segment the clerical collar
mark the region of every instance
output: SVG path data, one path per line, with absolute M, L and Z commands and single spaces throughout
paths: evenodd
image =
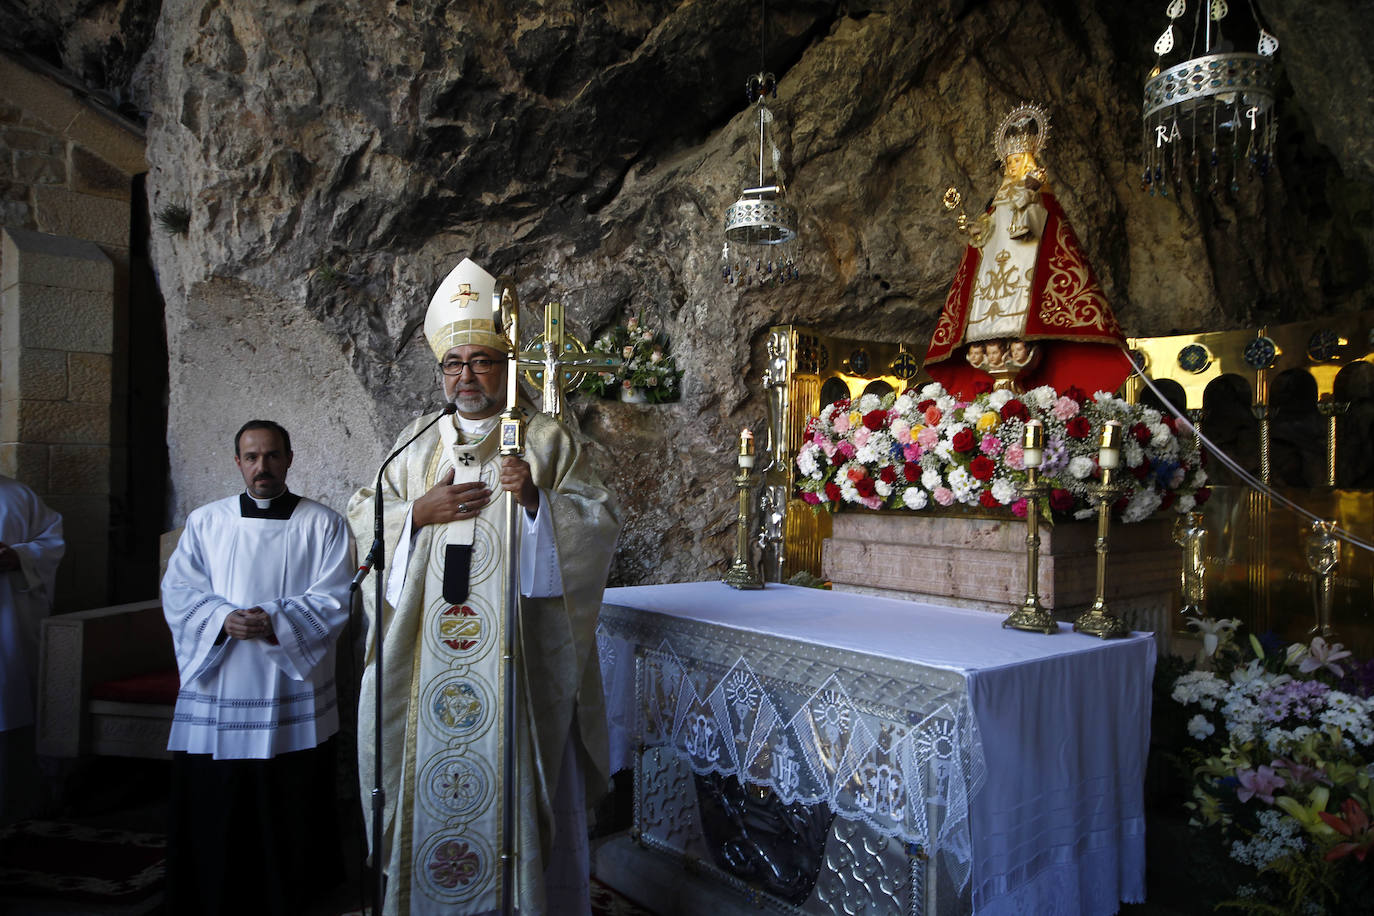
M 241 517 L 266 519 L 285 520 L 290 518 L 301 498 L 299 495 L 286 491 L 270 499 L 258 499 L 245 491 L 239 495 Z
M 499 414 L 479 419 L 471 419 L 464 417 L 459 413 L 454 413 L 454 419 L 466 438 L 473 441 L 481 440 L 498 424 L 501 418 Z

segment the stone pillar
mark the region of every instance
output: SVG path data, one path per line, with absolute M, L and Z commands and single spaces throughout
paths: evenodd
M 114 313 L 115 266 L 96 243 L 16 228 L 0 231 L 0 415 L 0 472 L 26 483 L 63 517 L 68 549 L 59 573 L 55 610 L 73 610 L 103 605 L 108 591 L 108 537 L 110 506 L 111 383 Z

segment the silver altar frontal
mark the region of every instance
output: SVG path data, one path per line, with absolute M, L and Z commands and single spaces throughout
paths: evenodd
M 754 911 L 805 914 L 906 914 L 1063 912 L 1108 913 L 1144 897 L 1144 775 L 1155 646 L 1147 633 L 1108 643 L 1070 632 L 1066 623 L 1053 635 L 1009 632 L 988 612 L 787 586 L 742 593 L 717 582 L 607 589 L 598 632 L 614 769 L 634 769 L 634 837 L 598 854 L 597 875 L 608 884 L 667 913 Z

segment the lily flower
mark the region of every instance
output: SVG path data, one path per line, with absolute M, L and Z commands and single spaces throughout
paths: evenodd
M 1228 636 L 1242 623 L 1239 619 L 1231 618 L 1220 619 L 1188 617 L 1188 625 L 1196 629 L 1202 636 L 1205 655 L 1209 657 L 1215 653 L 1223 637 Z
M 1246 802 L 1253 796 L 1273 806 L 1275 800 L 1272 792 L 1285 786 L 1285 780 L 1276 774 L 1271 767 L 1262 765 L 1255 769 L 1245 769 L 1236 771 L 1236 777 L 1239 783 L 1237 794 L 1239 801 Z
M 1298 666 L 1301 673 L 1309 673 L 1325 668 L 1338 677 L 1344 676 L 1345 672 L 1342 666 L 1335 664 L 1338 660 L 1352 656 L 1351 652 L 1344 649 L 1343 644 L 1337 643 L 1328 644 L 1322 636 L 1315 636 L 1305 655 Z
M 1320 818 L 1331 828 L 1347 840 L 1336 844 L 1323 857 L 1328 861 L 1334 861 L 1353 853 L 1360 862 L 1364 862 L 1365 858 L 1374 842 L 1374 834 L 1367 813 L 1354 798 L 1347 798 L 1342 805 L 1341 816 L 1332 815 L 1324 811 L 1319 813 Z
M 1336 831 L 1321 818 L 1319 814 L 1324 813 L 1330 796 L 1330 790 L 1324 786 L 1317 786 L 1311 790 L 1306 805 L 1289 795 L 1278 796 L 1275 801 L 1276 806 L 1295 819 L 1306 831 L 1320 837 L 1332 838 L 1337 835 Z

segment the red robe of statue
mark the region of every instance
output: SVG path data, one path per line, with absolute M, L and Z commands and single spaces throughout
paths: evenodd
M 1072 384 L 1089 393 L 1100 390 L 1115 391 L 1131 372 L 1124 337 L 1072 230 L 1048 186 L 1040 190 L 1039 202 L 1045 209 L 1045 220 L 1036 251 L 1024 326 L 1015 337 L 1037 345 L 1041 352 L 1039 364 L 1018 376 L 1017 385 L 1024 390 L 1047 384 L 1062 392 Z M 966 363 L 966 336 L 973 296 L 988 248 L 967 247 L 926 353 L 925 368 L 934 379 L 960 398 L 971 399 L 979 382 L 992 385 L 993 376 Z

